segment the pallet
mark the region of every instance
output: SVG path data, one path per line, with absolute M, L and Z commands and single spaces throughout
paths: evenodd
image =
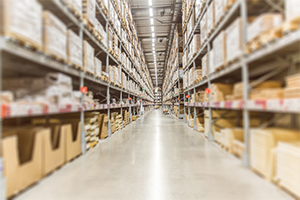
M 6 33 L 5 36 L 5 38 L 11 42 L 15 43 L 16 44 L 25 48 L 27 48 L 33 51 L 40 52 L 44 51 L 43 50 L 41 45 L 37 44 L 36 43 L 32 41 L 28 41 L 28 39 L 22 36 L 18 35 L 14 33 Z
M 251 166 L 250 170 L 257 175 L 263 179 L 267 180 L 266 176 L 261 173 L 252 167 Z
M 84 18 L 83 21 L 84 26 L 92 33 L 94 32 L 94 26 L 88 19 Z
M 282 26 L 282 30 L 283 34 L 287 34 L 294 31 L 299 29 L 300 27 L 300 16 L 298 16 L 288 21 L 284 22 Z
M 295 194 L 287 188 L 283 186 L 280 184 L 280 180 L 278 180 L 276 184 L 278 188 L 279 188 L 284 191 L 290 195 L 294 198 L 296 199 L 294 200 L 300 200 L 300 196 L 299 196 Z
M 93 33 L 95 37 L 96 37 L 98 41 L 102 42 L 103 38 L 100 34 L 101 33 L 98 33 L 94 28 Z
M 45 52 L 45 55 L 53 59 L 54 60 L 58 61 L 58 62 L 66 64 L 67 62 L 66 63 L 66 58 L 62 58 L 58 56 L 48 52 Z
M 69 62 L 67 64 L 75 68 L 76 69 L 83 70 L 83 67 L 73 63 Z

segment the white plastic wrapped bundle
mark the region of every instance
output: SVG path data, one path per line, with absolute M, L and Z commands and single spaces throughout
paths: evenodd
M 225 34 L 226 32 L 226 63 L 227 63 L 236 59 L 241 56 L 242 52 L 242 22 L 241 18 L 238 18 L 227 28 Z
M 202 20 L 200 22 L 201 38 L 201 42 L 203 43 L 207 38 L 207 13 L 204 13 Z
M 214 1 L 215 3 L 215 23 L 218 23 L 223 15 L 224 15 L 225 9 L 225 4 L 224 0 L 218 0 Z
M 300 9 L 300 1 L 298 0 L 285 0 L 285 18 L 286 20 L 290 20 L 294 19 L 298 17 L 299 19 L 300 15 L 299 11 Z
M 42 6 L 35 0 L 24 0 L 20 1 L 12 0 L 1 0 L 0 15 L 0 32 L 4 35 L 13 37 L 27 44 L 29 44 L 36 48 L 40 50 L 42 49 Z
M 67 59 L 67 28 L 65 24 L 61 21 L 53 14 L 49 11 L 45 11 L 43 12 L 44 38 L 43 36 L 44 44 L 44 49 L 45 53 L 59 59 L 66 61 Z
M 83 44 L 83 52 L 84 60 L 83 58 L 84 71 L 88 72 L 92 74 L 94 74 L 95 70 L 94 61 L 94 50 L 92 46 L 86 41 L 84 41 Z
M 214 27 L 215 25 L 215 1 L 213 1 L 209 6 L 207 12 L 207 32 L 210 33 Z
M 99 61 L 99 59 L 95 57 L 94 60 L 95 71 L 94 74 L 96 77 L 101 77 L 102 75 L 102 63 L 100 59 Z
M 93 27 L 96 25 L 96 0 L 82 0 L 82 4 L 83 18 L 84 23 L 89 25 Z
M 66 2 L 72 9 L 75 13 L 77 15 L 81 18 L 82 16 L 82 0 L 65 0 Z
M 214 71 L 219 67 L 224 66 L 226 62 L 226 43 L 225 32 L 223 31 L 214 39 L 213 44 L 214 58 L 213 66 L 209 66 L 214 68 L 211 70 Z
M 68 36 L 67 43 L 67 60 L 68 64 L 73 65 L 75 65 L 81 68 L 82 68 L 83 64 L 82 59 L 82 41 L 80 37 L 71 30 L 68 30 L 67 35 Z

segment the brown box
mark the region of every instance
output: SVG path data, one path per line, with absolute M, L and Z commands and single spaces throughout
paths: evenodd
M 67 60 L 67 28 L 65 24 L 57 18 L 54 14 L 49 11 L 44 11 L 43 14 L 43 34 L 44 48 L 44 52 L 48 55 L 52 56 L 57 59 L 65 61 Z
M 42 141 L 44 133 L 50 131 L 44 128 L 36 127 L 23 127 L 21 128 L 13 128 L 3 131 L 2 148 L 4 164 L 4 175 L 6 178 L 6 197 L 10 197 L 31 185 L 37 181 L 42 178 Z
M 65 163 L 65 147 L 66 143 L 65 142 L 65 138 L 63 130 L 65 130 L 58 124 L 52 124 L 54 125 L 49 125 L 47 129 L 43 135 L 43 143 L 44 145 L 42 158 L 43 156 L 43 165 L 42 169 L 43 175 L 46 175 L 51 172 Z
M 81 123 L 77 120 L 72 121 L 72 122 L 62 125 L 61 130 L 64 133 L 65 137 L 65 143 L 66 141 L 65 150 L 65 158 L 66 162 L 67 162 L 77 157 L 77 156 L 81 155 L 82 151 L 81 150 Z

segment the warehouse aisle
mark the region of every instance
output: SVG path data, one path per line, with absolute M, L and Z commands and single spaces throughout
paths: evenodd
M 22 200 L 76 200 L 86 200 L 90 199 L 111 200 L 190 200 L 198 199 L 209 200 L 223 199 L 221 200 L 273 200 L 292 199 L 290 196 L 245 168 L 241 167 L 241 162 L 236 158 L 220 149 L 213 143 L 208 142 L 201 134 L 193 131 L 186 124 L 172 116 L 162 115 L 162 110 L 154 110 L 145 116 L 101 143 L 87 153 L 38 183 L 24 192 L 15 199 Z

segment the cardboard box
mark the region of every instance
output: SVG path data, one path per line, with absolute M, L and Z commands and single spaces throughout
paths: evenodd
M 80 37 L 71 30 L 68 30 L 67 35 L 67 61 L 69 65 L 74 65 L 83 69 L 82 52 L 83 50 L 82 45 L 82 41 Z
M 42 23 L 43 25 L 42 18 L 42 7 L 40 3 L 36 0 L 27 1 L 23 0 L 24 1 L 6 0 L 1 1 L 2 6 L 0 6 L 0 33 L 6 36 L 15 38 L 40 50 L 42 49 Z
M 37 181 L 42 178 L 42 141 L 44 133 L 50 131 L 44 128 L 36 127 L 22 127 L 20 128 L 13 128 L 3 131 L 2 148 L 4 164 L 4 175 L 6 179 L 6 197 L 10 197 L 31 185 Z
M 215 20 L 215 24 L 217 24 L 221 19 L 225 12 L 225 1 L 223 0 L 217 0 L 215 1 L 214 2 L 215 10 L 214 14 L 215 14 L 214 18 Z
M 43 135 L 43 148 L 42 161 L 43 159 L 42 172 L 43 176 L 44 176 L 61 166 L 65 163 L 65 147 L 66 143 L 65 142 L 65 138 L 64 134 L 63 129 L 60 124 L 54 124 L 46 126 L 47 130 Z
M 207 31 L 207 13 L 204 13 L 202 20 L 200 21 L 200 25 L 201 41 L 202 43 L 205 42 L 208 36 Z
M 94 50 L 92 46 L 86 41 L 84 39 L 83 44 L 83 61 L 84 71 L 91 73 L 89 74 L 94 74 L 95 70 L 94 61 Z
M 44 51 L 46 54 L 52 56 L 57 59 L 65 61 L 67 60 L 67 28 L 65 24 L 57 18 L 54 14 L 49 11 L 44 11 L 43 14 L 43 33 Z
M 208 74 L 210 74 L 214 72 L 214 53 L 213 48 L 208 54 Z
M 67 4 L 71 7 L 74 13 L 80 18 L 82 18 L 82 0 L 65 0 Z
M 80 155 L 81 155 L 82 151 L 81 150 L 81 123 L 77 120 L 73 120 L 66 124 L 62 125 L 61 130 L 64 134 L 66 143 L 65 150 L 65 158 L 66 162 L 67 162 L 75 158 Z

